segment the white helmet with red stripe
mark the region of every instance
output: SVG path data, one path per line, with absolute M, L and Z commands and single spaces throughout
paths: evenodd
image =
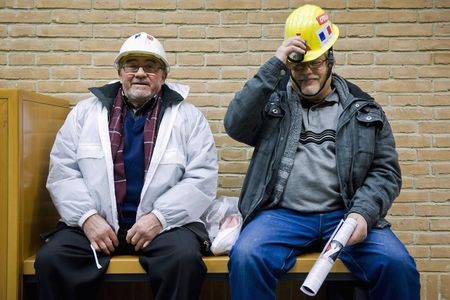
M 159 60 L 163 65 L 167 73 L 169 72 L 170 66 L 164 49 L 162 45 L 159 40 L 152 36 L 144 32 L 140 32 L 133 35 L 126 40 L 123 44 L 114 62 L 116 69 L 120 68 L 121 61 L 126 57 L 131 55 L 138 56 L 148 56 L 153 57 Z

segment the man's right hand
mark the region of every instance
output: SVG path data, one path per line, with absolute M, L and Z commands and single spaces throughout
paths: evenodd
M 286 64 L 287 60 L 287 56 L 292 52 L 295 52 L 301 54 L 305 54 L 307 49 L 304 40 L 297 36 L 293 36 L 295 37 L 288 38 L 283 41 L 283 42 L 278 48 L 275 54 L 276 57 Z
M 104 218 L 97 214 L 94 214 L 87 219 L 84 223 L 82 228 L 87 237 L 96 251 L 101 251 L 109 255 L 112 253 L 119 244 L 118 239 L 115 233 L 112 228 L 107 222 Z

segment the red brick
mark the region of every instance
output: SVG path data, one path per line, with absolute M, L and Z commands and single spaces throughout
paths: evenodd
M 284 11 L 280 12 L 266 11 L 268 12 L 262 11 L 258 12 L 248 12 L 248 22 L 252 24 L 259 24 L 257 23 L 266 24 L 283 24 L 286 20 L 287 16 L 288 18 L 289 13 Z
M 8 61 L 9 65 L 13 66 L 14 65 L 34 65 L 36 60 L 36 55 L 31 53 L 24 53 L 22 54 L 12 54 L 8 55 Z M 6 60 L 6 56 L 4 56 L 5 58 Z
M 442 244 L 443 245 L 447 245 L 449 242 L 449 237 L 448 232 L 427 232 L 423 233 L 416 233 L 415 239 L 417 244 L 432 245 L 438 245 Z
M 442 299 L 448 300 L 449 298 L 450 300 L 450 276 L 447 271 L 446 273 L 441 275 L 441 285 L 440 283 L 441 288 L 441 292 L 440 292 Z
M 80 25 L 60 25 L 56 26 L 52 25 L 37 25 L 36 34 L 42 37 L 61 37 L 65 38 L 70 37 L 78 37 L 76 38 L 85 37 L 92 37 L 92 27 L 85 25 Z
M 241 67 L 223 67 L 222 70 L 221 78 L 224 79 L 242 79 L 244 80 L 248 78 L 248 70 Z
M 448 162 L 444 162 L 442 163 L 432 163 L 432 170 L 433 174 L 438 175 L 449 175 L 450 173 L 450 163 Z
M 244 178 L 241 176 L 222 176 L 220 182 L 220 187 L 225 188 L 241 188 Z
M 148 11 L 142 11 L 138 10 L 135 14 L 136 14 L 136 21 L 139 25 L 141 23 L 147 24 L 145 23 L 152 23 L 159 24 L 163 23 L 164 19 L 164 12 L 162 11 L 152 11 L 154 10 Z M 141 30 L 144 31 L 146 30 Z
M 432 122 L 420 122 L 419 125 L 419 131 L 420 133 L 443 134 L 448 134 L 450 131 L 450 124 L 449 122 L 441 121 L 434 121 Z
M 450 187 L 450 176 L 443 177 L 441 176 L 438 177 L 434 176 L 429 176 L 427 177 L 417 177 L 415 181 L 416 181 L 416 188 L 433 189 L 449 189 Z M 448 212 L 449 214 L 450 216 L 450 212 Z
M 246 160 L 248 159 L 247 150 L 242 148 L 226 148 L 220 151 L 220 159 L 224 160 L 225 161 L 233 161 Z
M 208 24 L 208 26 L 215 24 L 220 24 L 220 14 L 215 12 L 192 12 L 192 11 L 184 13 L 182 12 L 176 11 L 172 13 L 166 13 L 164 16 L 164 22 L 171 24 L 191 24 L 189 25 L 198 24 Z
M 13 12 L 6 10 L 2 10 L 4 11 L 0 11 L 0 23 L 50 23 L 50 12 L 48 11 L 24 10 L 26 11 L 18 10 Z
M 53 79 L 75 79 L 79 78 L 79 69 L 76 67 L 66 66 L 62 66 L 64 67 L 54 67 L 50 68 L 50 78 Z
M 27 79 L 44 80 L 49 78 L 49 72 L 48 68 L 42 67 L 20 67 L 22 68 L 14 67 L 2 67 L 0 70 L 0 78 L 14 79 L 17 80 Z
M 206 56 L 207 66 L 224 66 L 247 65 L 252 65 L 259 66 L 261 63 L 260 59 L 260 55 L 256 54 L 207 54 Z
M 220 43 L 220 51 L 225 52 L 243 52 L 248 50 L 248 42 L 243 40 L 221 40 Z
M 427 191 L 413 189 L 415 190 L 409 190 L 405 188 L 403 188 L 400 194 L 396 200 L 395 201 L 396 203 L 401 202 L 411 203 L 412 202 L 428 202 L 429 200 L 429 192 Z
M 403 176 L 420 175 L 426 175 L 430 173 L 430 167 L 429 163 L 402 163 L 401 166 L 402 174 Z
M 108 11 L 97 10 L 93 11 L 89 11 L 80 15 L 79 18 L 81 23 L 90 23 L 94 24 L 99 23 L 111 23 L 118 24 L 125 23 L 127 24 L 135 22 L 135 13 L 127 11 Z
M 221 0 L 208 0 L 206 3 L 206 8 L 209 9 L 214 10 L 219 9 L 232 9 L 236 10 L 245 9 L 260 9 L 261 7 L 261 1 L 259 0 L 248 0 L 244 1 L 238 0 L 229 0 L 225 1 Z
M 185 39 L 192 38 L 205 38 L 206 36 L 206 30 L 205 26 L 184 26 L 180 28 L 179 29 L 178 37 L 181 38 Z
M 167 0 L 163 1 L 157 0 L 128 0 L 126 1 L 121 1 L 121 8 L 124 9 L 147 9 L 151 10 L 160 9 L 166 10 L 171 9 L 175 9 L 177 4 L 177 0 Z
M 435 53 L 434 56 L 434 63 L 437 64 L 443 64 L 447 65 L 450 64 L 450 53 Z
M 177 3 L 177 8 L 180 9 L 203 9 L 205 6 L 205 1 L 203 0 L 178 0 Z
M 426 216 L 431 217 L 435 216 L 439 217 L 448 216 L 450 215 L 450 205 L 446 205 L 438 204 L 440 205 L 432 204 L 426 204 L 422 205 L 420 204 L 416 204 L 416 208 L 415 212 L 417 216 Z
M 105 68 L 97 67 L 93 67 L 89 68 L 81 68 L 80 73 L 80 77 L 84 79 L 93 79 L 104 78 L 108 80 L 113 80 L 118 79 L 117 71 L 114 68 L 110 67 L 103 67 Z
M 439 288 L 438 290 L 439 282 L 439 276 L 435 274 L 428 274 L 426 278 L 426 298 L 424 299 L 439 299 L 439 292 L 438 294 Z
M 248 163 L 246 162 L 228 162 L 226 163 L 219 163 L 220 173 L 228 173 L 245 174 L 247 171 L 248 167 Z
M 0 3 L 3 3 L 3 6 L 0 5 L 0 7 L 4 7 L 15 8 L 15 9 L 20 8 L 33 8 L 34 4 L 34 2 L 27 0 L 2 0 L 4 1 L 0 1 Z
M 248 13 L 246 12 L 238 11 L 240 12 L 232 11 L 224 11 L 220 13 L 220 19 L 218 16 L 217 19 L 218 22 L 212 24 L 217 24 L 221 22 L 223 24 L 246 24 L 248 21 Z
M 212 77 L 217 78 L 220 71 L 219 72 L 218 68 L 206 67 L 199 68 L 193 67 L 178 67 L 172 69 L 170 75 L 171 73 L 171 78 L 178 79 L 182 79 L 186 78 L 191 79 L 208 79 Z
M 418 231 L 427 230 L 430 228 L 428 219 L 422 218 L 411 218 L 398 217 L 394 218 L 389 218 L 390 223 L 391 222 L 393 230 L 398 231 L 404 230 L 409 231 Z
M 89 0 L 79 0 L 75 1 L 67 0 L 35 0 L 34 3 L 36 8 L 54 8 L 75 9 L 87 9 L 91 8 L 91 1 Z
M 446 219 L 436 219 L 432 218 L 434 219 L 430 219 L 430 227 L 432 231 L 447 231 L 447 233 L 450 229 L 450 219 L 444 218 Z M 450 243 L 450 235 L 449 238 L 448 242 Z
M 393 36 L 398 37 L 407 36 L 405 37 L 415 36 L 419 37 L 432 36 L 433 34 L 433 26 L 430 24 L 385 24 L 377 26 L 376 34 L 381 37 L 386 36 Z
M 401 80 L 403 81 L 395 80 L 387 80 L 385 81 L 379 81 L 375 82 L 375 89 L 381 91 L 394 93 L 409 92 L 430 92 L 432 84 L 431 81 L 423 80 Z
M 431 108 L 401 107 L 394 107 L 392 108 L 385 108 L 385 111 L 387 115 L 388 115 L 390 120 L 429 120 L 433 118 L 433 111 Z
M 120 0 L 96 0 L 93 4 L 93 8 L 98 9 L 106 9 L 111 10 L 118 9 L 120 6 Z
M 450 245 L 444 245 L 446 246 L 440 245 L 436 246 L 432 246 L 430 247 L 431 253 L 431 257 L 438 258 L 446 258 L 450 257 Z
M 212 38 L 257 38 L 261 37 L 261 26 L 248 25 L 244 27 L 240 26 L 234 26 L 228 25 L 230 26 L 208 26 L 206 31 L 207 37 Z
M 403 8 L 401 9 L 410 8 L 430 8 L 434 5 L 432 0 L 398 0 L 394 1 L 386 0 L 377 0 L 377 7 L 382 8 Z
M 353 11 L 352 9 L 348 11 L 342 11 L 335 12 L 333 16 L 333 20 L 336 24 L 353 23 L 357 24 L 370 23 L 387 23 L 389 18 L 389 12 L 386 10 L 364 11 L 358 10 Z
M 419 49 L 426 50 L 448 50 L 450 47 L 450 41 L 449 39 L 439 38 L 430 38 L 432 39 L 419 40 L 415 42 L 419 44 Z

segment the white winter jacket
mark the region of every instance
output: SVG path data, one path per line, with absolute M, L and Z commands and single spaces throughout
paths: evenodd
M 142 191 L 140 204 L 137 211 L 137 219 L 143 215 L 152 212 L 158 217 L 164 230 L 197 221 L 215 197 L 218 171 L 216 151 L 212 134 L 207 121 L 201 112 L 192 105 L 184 102 L 188 92 L 187 86 L 165 84 L 163 88 L 163 107 L 164 113 L 158 129 L 157 139 Z M 119 82 L 90 90 L 97 96 L 79 102 L 71 111 L 58 133 L 50 155 L 50 166 L 47 187 L 63 222 L 70 226 L 82 226 L 86 219 L 97 212 L 117 231 L 119 227 L 115 195 L 113 165 L 108 125 L 109 110 L 120 85 Z

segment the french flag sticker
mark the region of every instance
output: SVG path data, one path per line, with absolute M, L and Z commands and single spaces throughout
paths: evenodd
M 325 43 L 332 37 L 333 33 L 332 31 L 330 22 L 327 22 L 317 33 L 321 44 Z

